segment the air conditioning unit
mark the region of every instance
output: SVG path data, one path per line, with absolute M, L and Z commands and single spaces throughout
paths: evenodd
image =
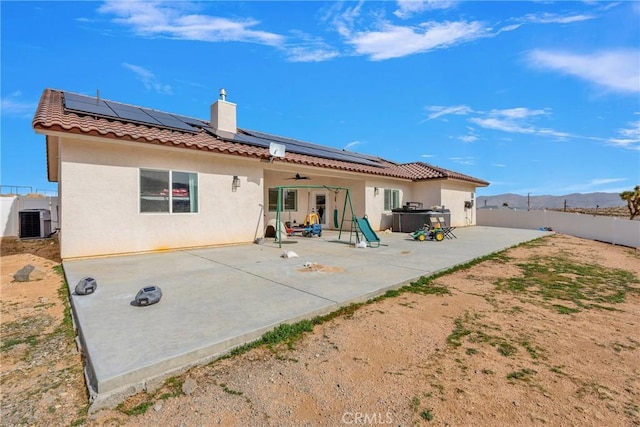
M 48 237 L 51 233 L 51 214 L 50 210 L 44 209 L 28 209 L 19 212 L 19 235 L 21 239 L 36 238 L 41 238 Z

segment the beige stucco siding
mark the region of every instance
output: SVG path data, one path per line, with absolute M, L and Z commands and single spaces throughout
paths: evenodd
M 392 210 L 385 210 L 384 201 L 384 189 L 395 190 L 399 190 L 399 197 L 400 207 L 409 201 L 413 201 L 413 190 L 411 181 L 388 179 L 373 179 L 367 181 L 366 195 L 367 201 L 366 211 L 373 230 L 386 230 L 392 228 L 393 222 Z M 377 195 L 376 188 L 378 189 Z
M 62 257 L 68 258 L 230 243 L 249 242 L 262 232 L 263 213 L 261 208 L 263 191 L 262 169 L 255 166 L 257 162 L 232 156 L 225 156 L 180 149 L 105 141 L 62 138 L 60 145 L 60 182 L 65 182 L 60 188 L 61 205 L 65 208 L 61 219 Z M 198 213 L 140 213 L 139 200 L 140 168 L 193 172 L 198 175 Z M 232 192 L 232 181 L 234 174 L 240 178 L 240 188 Z
M 451 210 L 451 225 L 457 227 L 476 224 L 475 186 L 469 182 L 469 184 L 458 181 L 448 181 L 442 181 L 442 187 L 441 192 L 442 196 L 441 203 L 445 208 Z M 465 208 L 465 202 L 472 200 L 471 193 L 474 193 L 474 200 L 473 207 L 469 209 Z
M 443 181 L 441 180 L 434 180 L 430 181 L 422 181 L 414 183 L 413 201 L 422 203 L 424 209 L 429 209 L 434 206 L 439 206 L 442 204 L 441 199 L 441 189 Z

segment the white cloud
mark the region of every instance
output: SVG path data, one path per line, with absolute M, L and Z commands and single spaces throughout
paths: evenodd
M 478 140 L 478 137 L 474 135 L 470 134 L 468 135 L 466 135 L 458 137 L 458 139 L 466 143 L 472 143 Z
M 286 48 L 287 55 L 287 59 L 291 62 L 319 62 L 328 60 L 336 57 L 340 54 L 335 50 L 309 49 L 304 47 L 298 46 Z
M 498 33 L 513 31 L 521 27 L 523 25 L 521 24 L 510 24 L 512 25 L 508 25 L 499 29 L 496 34 L 500 34 Z
M 339 52 L 331 47 L 320 38 L 309 35 L 300 31 L 292 31 L 292 32 L 298 41 L 289 45 L 283 47 L 286 53 L 288 61 L 293 62 L 319 62 L 328 60 L 339 56 Z
M 483 128 L 498 130 L 506 132 L 512 132 L 517 133 L 530 134 L 534 133 L 534 129 L 529 126 L 524 126 L 513 121 L 492 117 L 482 118 L 478 117 L 474 117 L 469 120 Z
M 501 116 L 510 119 L 522 119 L 535 116 L 547 114 L 546 110 L 532 110 L 527 108 L 521 107 L 516 108 L 506 109 L 495 109 L 491 110 L 489 114 L 492 116 Z
M 360 141 L 352 141 L 344 146 L 343 150 L 350 150 L 350 149 L 359 145 L 363 143 Z
M 273 46 L 281 46 L 285 39 L 283 35 L 253 29 L 261 22 L 248 18 L 242 18 L 232 19 L 191 13 L 195 7 L 192 3 L 182 2 L 162 2 L 108 1 L 98 9 L 101 13 L 117 15 L 114 22 L 128 26 L 139 35 L 150 37 L 165 37 L 183 40 L 191 40 L 213 42 L 235 41 L 256 43 Z
M 161 94 L 172 94 L 172 89 L 170 85 L 160 83 L 152 72 L 140 66 L 130 64 L 126 63 L 122 63 L 123 66 L 136 74 L 138 78 L 142 81 L 146 89 L 155 91 Z
M 460 105 L 456 106 L 447 107 L 443 106 L 428 106 L 424 108 L 428 111 L 431 111 L 432 113 L 428 115 L 426 120 L 431 120 L 442 116 L 451 114 L 456 115 L 466 115 L 473 112 L 471 108 L 465 105 Z
M 377 31 L 360 31 L 353 34 L 349 33 L 346 42 L 353 45 L 357 54 L 369 56 L 371 60 L 382 60 L 401 57 L 409 55 L 457 45 L 491 35 L 490 30 L 481 23 L 476 21 L 470 22 L 461 21 L 457 22 L 436 22 L 432 21 L 423 23 L 418 26 L 397 26 L 385 21 L 381 23 Z
M 550 111 L 543 109 L 532 109 L 524 107 L 520 107 L 504 109 L 493 109 L 487 112 L 474 110 L 470 107 L 465 105 L 460 105 L 451 107 L 441 106 L 428 106 L 424 109 L 431 112 L 424 121 L 433 119 L 448 115 L 474 115 L 468 121 L 483 128 L 512 133 L 529 134 L 559 138 L 563 139 L 573 137 L 571 134 L 546 128 L 534 126 L 531 122 L 539 117 L 550 115 Z M 459 136 L 458 139 L 466 143 L 474 142 L 480 138 L 472 127 L 468 127 L 469 133 L 463 136 Z
M 399 18 L 404 19 L 408 18 L 415 14 L 421 13 L 428 10 L 439 9 L 446 9 L 456 5 L 458 1 L 448 0 L 398 0 L 398 9 L 392 13 Z
M 636 150 L 640 150 L 640 120 L 636 121 L 632 121 L 627 124 L 630 127 L 618 129 L 618 137 L 608 139 L 608 142 L 613 145 L 629 149 Z
M 475 158 L 474 158 L 470 156 L 467 156 L 463 157 L 450 157 L 449 160 L 462 165 L 475 165 Z
M 565 138 L 572 137 L 570 133 L 556 131 L 552 129 L 537 127 L 530 123 L 529 119 L 538 116 L 548 115 L 550 113 L 546 110 L 532 109 L 521 107 L 516 108 L 504 109 L 494 109 L 487 113 L 480 113 L 479 116 L 470 118 L 469 121 L 484 128 L 513 133 L 532 134 L 543 136 L 550 136 L 560 138 Z
M 492 166 L 495 167 L 499 167 L 503 168 L 507 166 L 505 164 L 497 163 L 492 163 Z
M 357 5 L 347 9 L 343 12 L 336 15 L 333 20 L 333 24 L 339 34 L 344 37 L 350 37 L 351 33 L 351 29 L 355 24 L 356 19 L 360 17 L 361 10 L 365 0 L 360 0 Z M 333 13 L 341 9 L 343 3 L 336 2 L 330 13 Z
M 590 54 L 577 54 L 568 52 L 537 49 L 529 53 L 527 57 L 531 65 L 541 68 L 555 71 L 585 80 L 602 87 L 619 92 L 640 93 L 640 69 L 637 64 L 640 56 L 640 51 L 628 50 L 618 50 L 602 51 Z
M 594 19 L 595 17 L 594 15 L 582 14 L 573 14 L 561 15 L 549 13 L 540 13 L 536 14 L 529 14 L 524 16 L 521 20 L 529 23 L 548 24 L 556 23 L 563 24 L 578 22 Z
M 426 158 L 433 158 L 437 156 L 430 154 L 429 154 L 423 154 L 419 157 Z
M 598 186 L 601 185 L 605 185 L 613 183 L 625 181 L 627 179 L 625 178 L 603 178 L 601 179 L 593 179 L 590 181 L 590 185 Z
M 0 104 L 0 110 L 2 115 L 6 115 L 26 118 L 32 116 L 36 108 L 36 104 L 22 100 L 22 94 L 20 91 L 16 91 L 1 99 Z

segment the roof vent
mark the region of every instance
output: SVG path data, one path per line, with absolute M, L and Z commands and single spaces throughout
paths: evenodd
M 226 91 L 223 87 L 220 91 L 220 99 L 211 105 L 211 126 L 217 131 L 237 133 L 236 104 L 232 103 L 226 101 Z

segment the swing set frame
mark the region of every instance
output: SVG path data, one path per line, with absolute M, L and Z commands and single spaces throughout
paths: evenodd
M 277 202 L 275 232 L 276 237 L 275 238 L 278 243 L 280 249 L 282 246 L 282 240 L 281 233 L 286 231 L 281 229 L 281 217 L 283 205 L 283 194 L 284 190 L 295 189 L 326 189 L 334 192 L 334 205 L 336 204 L 337 194 L 341 191 L 345 191 L 345 197 L 339 229 L 339 234 L 338 239 L 341 239 L 347 206 L 347 202 L 351 213 L 351 217 L 350 221 L 354 221 L 355 215 L 350 194 L 350 190 L 348 187 L 319 185 L 294 185 L 292 186 L 278 186 L 272 187 L 277 190 Z M 334 213 L 337 211 L 337 206 L 334 206 Z M 336 220 L 335 213 L 334 215 L 334 223 Z M 333 225 L 337 227 L 337 222 Z

